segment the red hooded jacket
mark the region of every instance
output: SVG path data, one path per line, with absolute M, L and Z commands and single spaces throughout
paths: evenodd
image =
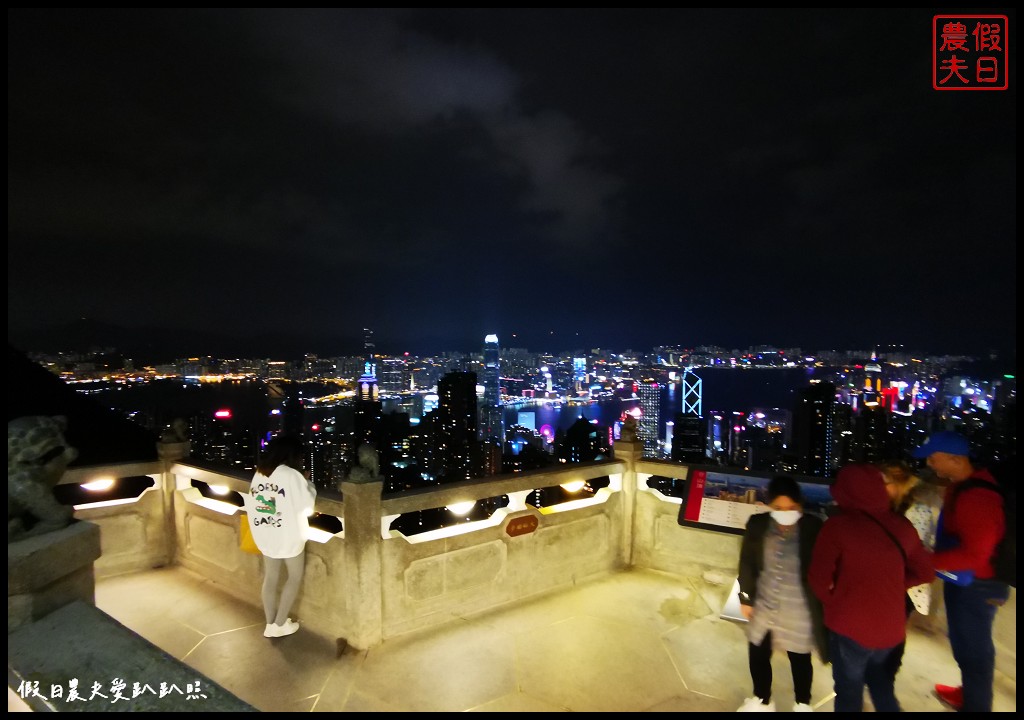
M 892 512 L 881 472 L 869 464 L 853 464 L 841 469 L 830 491 L 840 510 L 827 520 L 819 533 L 808 574 L 809 585 L 823 603 L 825 625 L 828 629 L 871 649 L 889 648 L 899 644 L 906 638 L 905 595 L 907 588 L 931 581 L 934 577 L 931 553 L 925 548 L 912 524 L 904 517 Z M 906 555 L 906 561 L 893 539 L 896 538 Z

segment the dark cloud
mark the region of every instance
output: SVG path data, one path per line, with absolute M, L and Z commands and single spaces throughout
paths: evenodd
M 931 10 L 362 10 L 9 10 L 9 328 L 29 328 L 87 313 L 101 320 L 248 334 L 286 325 L 311 339 L 354 335 L 366 324 L 406 349 L 418 342 L 473 344 L 490 330 L 591 345 L 722 342 L 849 346 L 905 341 L 926 349 L 968 351 L 991 342 L 1015 348 L 1015 92 L 941 93 L 930 89 Z

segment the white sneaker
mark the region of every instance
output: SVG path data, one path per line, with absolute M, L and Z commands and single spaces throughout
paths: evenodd
M 793 708 L 793 712 L 814 712 L 813 708 L 810 704 L 804 703 L 796 703 Z
M 737 712 L 775 712 L 776 708 L 773 700 L 767 704 L 764 704 L 760 698 L 755 696 L 746 699 L 743 703 L 737 710 Z
M 299 623 L 288 618 L 283 626 L 281 626 L 279 637 L 290 635 L 298 631 L 299 627 Z
M 264 637 L 271 638 L 283 637 L 295 633 L 299 628 L 299 624 L 289 617 L 283 625 L 271 624 L 267 625 L 264 632 Z

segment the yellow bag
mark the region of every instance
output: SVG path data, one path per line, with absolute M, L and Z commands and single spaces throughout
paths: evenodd
M 242 551 L 254 554 L 260 554 L 260 551 L 254 540 L 248 520 L 247 514 L 243 512 L 239 516 L 240 520 L 239 529 L 239 546 Z

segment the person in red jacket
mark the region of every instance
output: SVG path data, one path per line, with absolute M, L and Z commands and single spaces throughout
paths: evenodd
M 933 562 L 945 582 L 943 590 L 951 649 L 961 672 L 961 686 L 935 685 L 938 698 L 959 711 L 988 712 L 992 710 L 995 657 L 992 630 L 996 611 L 1009 598 L 1009 585 L 996 580 L 991 559 L 1005 532 L 1003 498 L 991 473 L 971 463 L 969 440 L 955 432 L 943 431 L 932 435 L 912 453 L 917 459 L 924 459 L 937 476 L 951 482 L 946 489 Z M 959 484 L 970 479 L 992 484 L 993 491 L 982 487 L 957 488 Z
M 913 525 L 904 517 L 893 513 L 882 473 L 877 467 L 867 464 L 851 464 L 840 470 L 830 491 L 840 511 L 825 522 L 817 538 L 808 574 L 810 587 L 823 604 L 825 625 L 829 631 L 829 652 L 833 673 L 836 712 L 860 712 L 863 708 L 863 691 L 866 684 L 876 712 L 897 712 L 901 709 L 894 691 L 893 677 L 885 668 L 890 652 L 906 638 L 905 594 L 908 588 L 929 581 L 934 575 L 930 552 L 926 549 Z

